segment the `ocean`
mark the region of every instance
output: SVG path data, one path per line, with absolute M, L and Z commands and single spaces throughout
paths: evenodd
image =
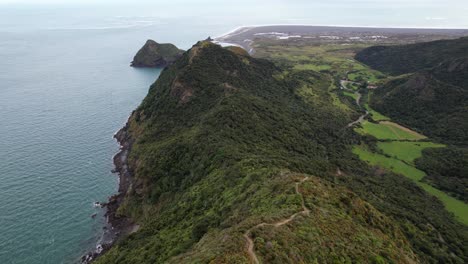
M 200 1 L 184 4 L 179 0 L 172 3 L 148 6 L 109 7 L 105 6 L 52 6 L 0 5 L 0 231 L 0 263 L 75 263 L 86 252 L 94 248 L 99 241 L 105 221 L 102 209 L 93 206 L 96 201 L 103 202 L 118 190 L 117 176 L 111 173 L 113 156 L 119 148 L 112 136 L 124 123 L 132 110 L 136 108 L 160 73 L 160 69 L 136 69 L 128 66 L 133 56 L 149 37 L 159 42 L 171 42 L 186 50 L 198 40 L 220 35 L 242 25 L 277 24 L 352 25 L 449 27 L 468 27 L 468 22 L 464 17 L 468 9 L 465 5 L 453 11 L 443 7 L 427 5 L 422 11 L 415 6 L 397 12 L 389 6 L 358 5 L 354 7 L 329 4 L 312 4 L 308 1 L 300 1 L 284 9 L 284 1 L 258 1 L 254 4 L 242 0 L 216 6 L 213 1 Z

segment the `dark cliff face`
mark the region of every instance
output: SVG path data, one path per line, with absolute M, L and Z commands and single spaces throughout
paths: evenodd
M 152 40 L 148 40 L 142 48 L 138 51 L 133 60 L 130 66 L 137 67 L 164 67 L 173 63 L 183 54 L 183 50 L 178 49 L 175 45 L 171 44 L 160 44 Z

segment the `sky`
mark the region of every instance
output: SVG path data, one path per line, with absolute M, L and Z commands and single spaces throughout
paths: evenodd
M 286 4 L 315 3 L 325 2 L 333 4 L 367 4 L 387 6 L 392 6 L 396 5 L 401 6 L 409 6 L 420 5 L 424 6 L 428 5 L 435 6 L 442 6 L 451 5 L 454 9 L 459 8 L 468 8 L 468 1 L 464 0 L 329 0 L 325 1 L 321 0 L 272 0 L 268 2 L 277 2 Z M 23 4 L 46 5 L 84 5 L 115 4 L 153 4 L 157 5 L 168 1 L 154 0 L 0 0 L 0 4 Z M 180 2 L 181 4 L 192 3 L 213 3 L 224 4 L 224 1 L 214 0 L 171 0 L 170 2 L 175 3 Z M 236 3 L 252 3 L 257 1 L 250 1 L 240 0 Z
M 283 24 L 310 24 L 378 26 L 414 27 L 468 28 L 468 0 L 237 0 L 233 1 L 213 0 L 82 0 L 0 0 L 0 10 L 11 7 L 28 8 L 36 11 L 40 8 L 80 8 L 93 11 L 101 6 L 101 10 L 120 9 L 117 15 L 125 15 L 136 14 L 161 17 L 170 16 L 193 16 L 204 17 L 208 16 L 229 17 L 248 23 L 258 16 L 258 21 L 267 21 L 274 20 Z

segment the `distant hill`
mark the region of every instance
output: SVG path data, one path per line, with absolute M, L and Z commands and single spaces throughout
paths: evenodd
M 136 67 L 164 67 L 173 63 L 176 59 L 180 57 L 184 51 L 177 48 L 175 45 L 167 43 L 165 44 L 160 44 L 152 40 L 148 40 L 145 44 L 137 53 L 132 61 L 131 66 Z
M 392 81 L 375 90 L 374 95 L 371 101 L 371 107 L 380 112 L 405 125 L 414 128 L 426 135 L 448 143 L 452 143 L 462 145 L 468 145 L 468 87 L 467 83 L 468 73 L 468 58 L 461 58 L 442 63 L 432 69 L 418 72 L 411 75 L 402 77 Z
M 464 55 L 466 56 L 447 60 L 441 63 L 435 67 L 430 71 L 434 76 L 434 77 L 443 82 L 456 86 L 460 87 L 468 91 L 468 50 Z
M 141 226 L 136 233 L 122 239 L 98 259 L 96 263 L 256 263 L 255 259 L 262 263 L 463 263 L 467 258 L 462 245 L 467 233 L 445 210 L 442 204 L 408 180 L 392 173 L 375 173 L 351 152 L 351 146 L 359 140 L 354 132 L 346 127 L 349 117 L 331 103 L 333 99 L 328 91 L 330 80 L 326 75 L 312 71 L 285 72 L 269 61 L 253 58 L 238 49 L 224 48 L 209 42 L 199 42 L 163 71 L 140 106 L 132 113 L 127 126 L 122 131 L 130 145 L 129 166 L 134 173 L 128 192 L 117 213 L 130 217 Z
M 464 146 L 468 145 L 468 37 L 452 40 L 444 40 L 407 45 L 383 47 L 381 46 L 371 47 L 363 50 L 356 55 L 356 59 L 378 70 L 396 75 L 400 74 L 404 75 L 389 82 L 376 89 L 370 104 L 376 110 L 403 124 L 419 131 L 426 135 L 440 140 L 447 143 L 451 143 Z
M 405 45 L 389 46 L 375 46 L 364 49 L 356 54 L 355 59 L 379 71 L 393 75 L 399 75 L 418 71 L 431 68 L 444 61 L 458 58 L 468 56 L 468 36 L 453 40 L 443 40 Z

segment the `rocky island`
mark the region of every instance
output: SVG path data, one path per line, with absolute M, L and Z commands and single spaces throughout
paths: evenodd
M 131 63 L 131 67 L 165 67 L 173 63 L 182 55 L 184 51 L 178 48 L 174 45 L 169 43 L 158 43 L 152 39 L 146 41 L 145 45 L 138 51 Z

